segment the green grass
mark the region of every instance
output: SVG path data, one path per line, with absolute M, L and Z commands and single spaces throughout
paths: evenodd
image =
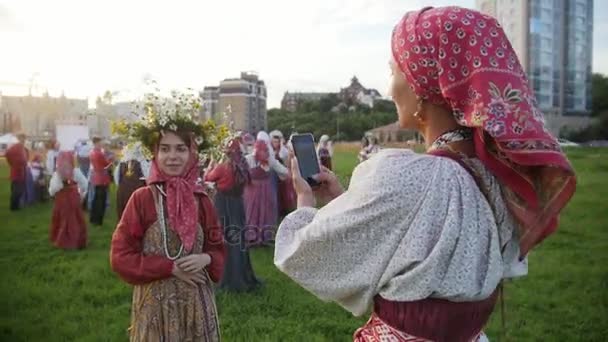
M 108 257 L 110 237 L 116 221 L 113 208 L 103 227 L 89 227 L 90 245 L 84 251 L 66 252 L 53 248 L 48 241 L 48 225 L 51 212 L 51 204 L 41 204 L 13 214 L 8 211 L 9 182 L 7 166 L 0 160 L 0 269 L 2 276 L 0 287 L 0 341 L 126 341 L 130 310 L 131 289 L 110 271 Z M 604 341 L 608 335 L 608 205 L 608 149 L 572 149 L 569 155 L 578 173 L 578 191 L 573 201 L 564 212 L 558 233 L 530 255 L 530 276 L 506 285 L 506 306 L 507 338 L 512 341 Z M 323 303 L 299 287 L 275 269 L 272 263 L 272 249 L 252 251 L 255 272 L 264 280 L 265 287 L 254 294 L 217 294 L 223 338 L 227 341 L 349 341 L 355 329 L 366 321 L 367 317 L 355 318 L 334 304 Z M 343 181 L 347 182 L 356 163 L 356 151 L 343 151 L 336 154 L 334 160 L 335 169 Z M 498 340 L 501 334 L 499 308 L 487 330 L 491 340 Z

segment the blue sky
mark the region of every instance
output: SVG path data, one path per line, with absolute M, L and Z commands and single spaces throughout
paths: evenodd
M 140 93 L 143 77 L 151 77 L 167 88 L 191 87 L 198 89 L 206 85 L 215 85 L 223 78 L 239 76 L 240 71 L 256 70 L 269 88 L 269 107 L 278 106 L 284 91 L 335 91 L 347 85 L 351 77 L 356 74 L 365 86 L 376 88 L 385 95 L 389 75 L 390 35 L 393 26 L 406 11 L 427 6 L 456 5 L 474 8 L 475 0 L 431 1 L 400 0 L 270 0 L 254 2 L 247 0 L 201 1 L 167 1 L 107 0 L 69 1 L 0 0 L 0 33 L 3 55 L 0 65 L 0 89 L 4 94 L 25 93 L 30 78 L 36 73 L 35 92 L 49 91 L 54 96 L 64 90 L 67 96 L 93 98 L 107 89 L 119 92 L 117 99 L 129 99 Z M 608 74 L 608 12 L 608 2 L 595 0 L 593 71 Z

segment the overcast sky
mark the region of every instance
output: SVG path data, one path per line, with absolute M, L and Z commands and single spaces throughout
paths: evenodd
M 223 78 L 238 77 L 241 71 L 255 70 L 267 84 L 269 94 L 268 107 L 278 106 L 285 91 L 335 91 L 347 85 L 352 75 L 357 75 L 364 86 L 377 89 L 384 95 L 387 88 L 390 32 L 400 17 L 407 11 L 427 5 L 457 5 L 473 8 L 475 0 L 429 1 L 400 0 L 286 0 L 160 1 L 96 0 L 78 1 L 56 0 L 0 0 L 0 90 L 5 94 L 26 94 L 30 78 L 35 74 L 36 94 L 48 89 L 51 95 L 59 95 L 63 89 L 67 97 L 93 98 L 107 89 L 120 92 L 117 100 L 130 98 L 136 95 L 145 76 L 156 79 L 164 88 L 201 88 L 207 85 L 217 85 Z M 593 71 L 608 73 L 608 2 L 595 1 Z

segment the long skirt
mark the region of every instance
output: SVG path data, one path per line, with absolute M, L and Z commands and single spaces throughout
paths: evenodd
M 246 219 L 246 234 L 245 238 L 250 246 L 256 246 L 265 245 L 274 241 L 274 234 L 276 227 L 278 218 L 277 195 L 273 188 L 271 174 L 270 172 L 263 172 L 256 168 L 251 170 L 252 180 L 245 188 L 244 195 Z
M 167 342 L 171 341 L 212 342 L 220 340 L 220 330 L 212 283 L 207 271 L 203 270 L 206 283 L 192 286 L 177 278 L 173 277 L 140 285 L 134 286 L 133 295 L 130 334 L 130 342 Z M 164 255 L 163 242 L 163 234 L 158 221 L 146 230 L 143 241 L 143 255 Z M 178 236 L 171 229 L 167 229 L 167 246 L 171 255 L 175 255 L 179 249 L 180 241 Z M 195 253 L 199 254 L 203 252 L 204 236 L 202 229 L 199 224 L 196 240 L 190 253 L 183 252 L 182 256 Z
M 26 169 L 25 188 L 25 192 L 23 193 L 22 204 L 23 206 L 27 206 L 31 205 L 35 202 L 37 197 L 36 194 L 36 185 L 34 181 L 30 167 L 27 167 Z
M 87 197 L 85 198 L 86 208 L 89 212 L 91 212 L 93 207 L 93 203 L 95 196 L 95 187 L 89 180 L 88 186 Z M 110 206 L 110 196 L 106 196 L 106 208 L 107 210 Z M 108 193 L 110 188 L 108 185 Z
M 222 279 L 220 283 L 220 288 L 226 290 L 239 292 L 252 290 L 261 285 L 255 274 L 251 263 L 248 249 L 245 240 L 245 209 L 242 194 L 235 191 L 230 192 L 218 192 L 214 199 L 215 205 L 219 218 L 224 230 L 225 241 L 227 252 Z
M 146 185 L 145 182 L 137 179 L 123 179 L 120 184 L 117 188 L 116 195 L 116 203 L 117 217 L 119 221 L 125 208 L 131 196 L 137 189 Z
M 87 243 L 87 228 L 83 214 L 80 208 L 80 195 L 76 185 L 67 185 L 62 190 L 55 194 L 54 205 L 50 230 L 50 240 L 56 247 L 64 249 L 81 249 L 85 247 Z

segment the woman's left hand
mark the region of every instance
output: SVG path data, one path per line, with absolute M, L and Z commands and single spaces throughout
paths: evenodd
M 295 156 L 291 156 L 291 175 L 293 184 L 297 197 L 297 208 L 306 207 L 315 207 L 315 198 L 311 187 L 305 179 L 301 175 L 299 168 L 298 162 Z
M 193 254 L 182 258 L 176 261 L 178 267 L 184 271 L 190 273 L 195 273 L 200 271 L 210 264 L 211 258 L 209 254 L 205 253 L 199 254 Z

